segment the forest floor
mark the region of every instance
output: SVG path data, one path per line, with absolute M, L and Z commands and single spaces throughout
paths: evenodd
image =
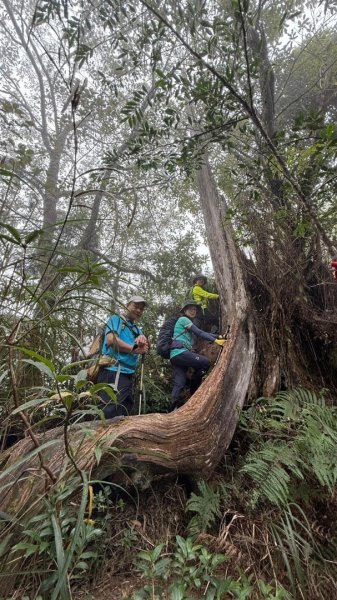
M 139 550 L 152 550 L 157 544 L 162 543 L 167 547 L 177 534 L 184 535 L 187 521 L 185 509 L 187 494 L 182 486 L 165 480 L 152 484 L 151 488 L 143 492 L 138 499 L 139 503 L 130 502 L 124 497 L 125 503 L 121 508 L 115 507 L 110 509 L 110 518 L 105 526 L 109 529 L 101 541 L 100 554 L 92 581 L 83 579 L 78 590 L 73 592 L 73 600 L 123 600 L 131 597 L 134 592 L 143 588 L 146 582 L 141 572 L 138 573 L 134 564 Z
M 142 586 L 142 582 L 141 577 L 131 573 L 126 573 L 123 575 L 111 575 L 107 574 L 102 580 L 93 585 L 88 585 L 87 588 L 83 588 L 80 593 L 74 595 L 74 600 L 123 600 L 130 597 L 134 591 Z

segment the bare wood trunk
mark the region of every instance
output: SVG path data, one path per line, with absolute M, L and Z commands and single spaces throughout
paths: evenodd
M 230 223 L 225 221 L 225 215 L 221 207 L 224 203 L 220 199 L 217 188 L 208 160 L 206 159 L 198 172 L 197 179 L 206 232 L 220 298 L 229 323 L 236 320 L 240 322 L 245 319 L 248 307 L 248 300 L 242 274 L 242 269 L 232 229 Z
M 130 450 L 137 456 L 138 464 L 146 464 L 149 470 L 164 469 L 197 477 L 208 478 L 223 456 L 232 438 L 238 418 L 238 409 L 243 405 L 251 378 L 255 355 L 255 336 L 252 322 L 248 313 L 248 300 L 246 295 L 238 256 L 229 226 L 222 224 L 219 210 L 220 202 L 209 165 L 206 161 L 198 175 L 201 199 L 214 267 L 228 317 L 231 323 L 231 337 L 212 372 L 197 391 L 183 407 L 171 414 L 152 414 L 126 418 L 116 423 L 86 423 L 84 427 L 93 429 L 94 437 L 88 438 L 80 426 L 73 427 L 69 433 L 70 442 L 78 468 L 97 473 L 97 469 L 94 451 L 97 445 L 104 448 L 116 446 Z M 29 440 L 22 440 L 8 454 L 3 469 L 13 465 L 13 470 L 4 478 L 0 505 L 1 510 L 11 513 L 23 510 L 32 495 L 37 496 L 44 493 L 46 486 L 50 484 L 36 457 L 14 469 L 15 462 L 34 448 Z M 65 453 L 62 429 L 51 431 L 40 438 L 41 444 L 47 440 L 57 439 L 56 445 L 42 452 L 44 462 L 56 477 L 65 477 L 75 470 Z M 98 471 L 105 474 L 114 472 L 114 462 L 111 455 L 104 453 Z

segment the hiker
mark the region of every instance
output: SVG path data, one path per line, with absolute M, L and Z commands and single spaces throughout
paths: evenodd
M 134 405 L 134 387 L 135 373 L 140 355 L 147 354 L 149 347 L 148 340 L 135 322 L 141 318 L 147 303 L 141 296 L 133 296 L 127 302 L 125 315 L 121 316 L 117 314 L 112 315 L 106 326 L 102 354 L 110 356 L 116 359 L 116 365 L 103 368 L 99 371 L 97 382 L 110 385 L 117 393 L 117 404 L 105 390 L 99 390 L 98 395 L 101 399 L 99 406 L 103 411 L 106 418 L 110 419 L 116 416 L 125 416 L 130 414 Z
M 207 283 L 207 277 L 201 274 L 196 276 L 193 280 L 192 296 L 199 308 L 194 324 L 201 329 L 204 329 L 209 326 L 211 333 L 216 334 L 219 332 L 219 327 L 218 318 L 211 313 L 208 307 L 210 299 L 219 299 L 219 294 L 206 291 L 204 287 Z
M 193 322 L 196 316 L 198 308 L 198 304 L 193 300 L 187 300 L 182 307 L 180 311 L 181 316 L 177 320 L 175 325 L 171 344 L 170 361 L 173 367 L 174 375 L 174 382 L 171 401 L 173 410 L 181 405 L 180 398 L 180 394 L 186 385 L 187 373 L 188 369 L 192 367 L 194 372 L 190 381 L 190 389 L 191 395 L 198 389 L 201 383 L 203 374 L 209 369 L 210 365 L 209 359 L 201 355 L 191 351 L 192 347 L 193 335 L 196 335 L 206 340 L 217 343 L 221 347 L 226 342 L 222 339 L 218 339 L 216 335 L 204 331 L 195 326 Z

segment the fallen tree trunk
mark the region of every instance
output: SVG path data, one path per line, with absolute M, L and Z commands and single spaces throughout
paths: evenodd
M 23 463 L 23 457 L 35 447 L 30 440 L 20 441 L 5 457 L 5 474 L 0 501 L 0 510 L 13 514 L 25 509 L 30 498 L 39 496 L 51 483 L 47 470 L 57 479 L 69 477 L 76 469 L 68 455 L 72 454 L 78 470 L 86 470 L 93 477 L 105 475 L 114 471 L 115 459 L 107 451 L 109 447 L 118 447 L 136 455 L 138 464 L 146 464 L 149 470 L 163 469 L 196 477 L 208 477 L 222 458 L 232 438 L 238 418 L 239 410 L 243 405 L 251 379 L 255 356 L 255 336 L 253 324 L 248 312 L 248 300 L 245 290 L 240 262 L 230 225 L 222 222 L 219 199 L 215 182 L 206 160 L 198 174 L 200 196 L 213 263 L 223 306 L 224 320 L 231 325 L 230 339 L 223 351 L 215 367 L 199 389 L 181 409 L 169 414 L 151 414 L 126 418 L 118 422 L 93 422 L 70 428 L 65 439 L 63 429 L 55 429 L 38 438 L 42 448 L 40 458 L 35 448 L 34 455 Z M 95 450 L 98 446 L 104 451 L 97 470 Z M 41 469 L 41 455 L 45 469 Z M 43 449 L 43 444 L 52 444 Z M 68 444 L 71 451 L 65 452 Z
M 103 453 L 98 470 L 101 476 L 113 472 L 115 468 L 115 459 L 106 451 L 111 447 L 118 447 L 136 455 L 138 463 L 146 463 L 150 469 L 160 467 L 173 472 L 198 477 L 208 477 L 221 459 L 232 438 L 237 420 L 237 407 L 242 405 L 243 393 L 249 383 L 250 373 L 242 356 L 250 361 L 254 352 L 253 338 L 248 322 L 235 326 L 232 338 L 222 352 L 215 368 L 199 389 L 183 407 L 171 414 L 152 414 L 129 417 L 117 422 L 91 422 L 75 426 L 68 431 L 69 443 L 78 469 L 88 471 L 95 479 L 97 475 L 95 448 L 100 447 Z M 35 449 L 31 440 L 24 439 L 3 456 L 9 460 L 3 466 L 4 470 L 13 469 L 3 478 L 0 502 L 0 510 L 10 514 L 16 514 L 25 509 L 30 498 L 42 495 L 50 483 L 48 476 L 40 467 L 37 454 L 15 468 L 15 464 Z M 53 439 L 56 443 L 42 450 L 43 461 L 56 478 L 65 478 L 74 472 L 74 467 L 65 451 L 63 427 L 50 431 L 38 438 L 41 447 Z M 89 427 L 93 435 L 88 436 Z

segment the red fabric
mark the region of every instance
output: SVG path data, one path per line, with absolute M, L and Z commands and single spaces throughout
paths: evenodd
M 334 277 L 337 281 L 337 261 L 333 260 L 335 261 L 331 261 L 331 266 L 334 270 Z

